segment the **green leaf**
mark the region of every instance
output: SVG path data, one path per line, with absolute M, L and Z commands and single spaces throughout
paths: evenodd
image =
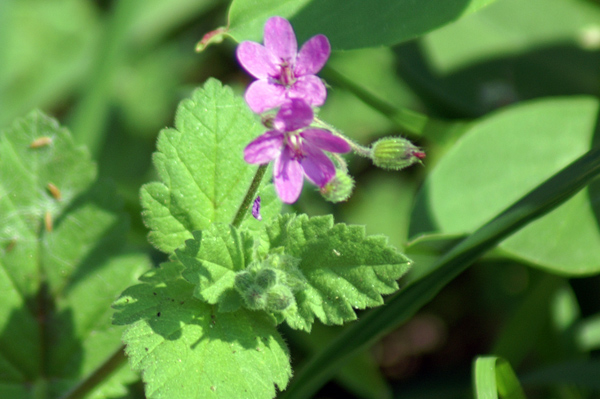
M 193 231 L 206 229 L 213 222 L 231 223 L 249 186 L 257 167 L 246 163 L 243 159 L 243 148 L 265 130 L 240 96 L 235 96 L 231 90 L 216 80 L 210 78 L 203 88 L 196 90 L 190 99 L 185 100 L 179 105 L 175 122 L 176 129 L 166 129 L 161 132 L 157 143 L 158 151 L 154 156 L 154 162 L 162 183 L 156 182 L 143 186 L 141 192 L 144 221 L 150 229 L 149 240 L 159 250 L 170 254 L 192 236 Z M 264 185 L 259 194 L 262 200 L 261 213 L 265 221 L 280 211 L 281 205 L 271 185 Z M 261 224 L 249 215 L 241 226 L 256 230 Z
M 414 38 L 467 15 L 493 2 L 494 0 L 423 0 L 417 2 L 406 0 L 382 0 L 375 2 L 367 2 L 360 0 L 330 0 L 326 2 L 302 0 L 281 1 L 271 0 L 261 2 L 259 6 L 253 0 L 235 0 L 232 4 L 229 15 L 229 35 L 239 42 L 245 40 L 261 41 L 264 24 L 269 17 L 277 15 L 290 19 L 300 42 L 319 33 L 325 34 L 329 39 L 334 50 L 343 50 L 391 45 Z
M 134 282 L 137 275 L 150 266 L 147 257 L 139 253 L 125 251 L 123 247 L 128 222 L 113 186 L 104 182 L 94 183 L 95 167 L 86 151 L 74 146 L 71 136 L 53 120 L 38 112 L 34 112 L 19 120 L 9 129 L 0 132 L 0 213 L 0 289 L 3 294 L 3 305 L 0 310 L 0 396 L 13 398 L 30 397 L 28 391 L 32 381 L 38 381 L 35 389 L 58 397 L 92 372 L 121 347 L 120 338 L 122 331 L 110 325 L 110 304 L 123 289 Z M 123 384 L 136 379 L 130 372 L 124 371 L 102 385 L 95 391 L 125 393 Z
M 569 44 L 583 48 L 596 45 L 590 35 L 593 27 L 597 25 L 600 14 L 600 10 L 596 5 L 585 2 L 557 0 L 531 0 L 524 2 L 517 0 L 504 0 L 495 3 L 473 16 L 432 33 L 423 38 L 426 50 L 434 62 L 436 71 L 443 76 L 473 64 L 488 60 L 514 56 L 559 43 Z M 572 74 L 565 74 L 563 69 L 563 79 Z M 554 69 L 555 65 L 546 65 L 550 69 Z
M 593 139 L 598 111 L 598 101 L 591 98 L 556 98 L 522 104 L 505 109 L 477 123 L 444 155 L 426 181 L 418 196 L 412 217 L 410 232 L 412 236 L 427 232 L 437 232 L 445 234 L 458 234 L 470 232 L 589 149 Z M 597 220 L 597 185 L 592 185 L 557 209 L 504 241 L 499 247 L 507 254 L 551 272 L 568 275 L 585 275 L 600 271 L 600 231 Z
M 91 3 L 68 0 L 58 0 L 50 2 L 41 2 L 33 0 L 2 1 L 0 5 L 0 36 L 2 44 L 0 48 L 0 107 L 0 128 L 8 127 L 13 119 L 37 107 L 55 106 L 69 99 L 78 86 L 86 77 L 86 73 L 90 69 L 100 32 L 101 26 L 96 7 Z
M 285 253 L 301 260 L 298 267 L 307 282 L 307 287 L 295 294 L 297 307 L 284 314 L 287 322 L 292 328 L 309 330 L 316 317 L 326 324 L 340 324 L 357 318 L 353 308 L 362 309 L 383 304 L 382 294 L 389 294 L 399 289 L 396 282 L 409 268 L 410 260 L 387 244 L 387 239 L 382 236 L 366 236 L 364 226 L 334 224 L 331 216 L 309 218 L 305 215 L 296 216 L 288 214 L 280 216 L 267 226 L 268 243 L 271 249 L 282 247 Z
M 595 77 L 595 73 L 600 67 L 600 57 L 597 51 L 598 43 L 595 34 L 600 16 L 598 5 L 585 1 L 543 0 L 504 0 L 498 1 L 476 14 L 424 36 L 417 45 L 412 43 L 396 48 L 399 72 L 421 96 L 430 110 L 434 109 L 444 115 L 467 117 L 479 116 L 509 103 L 535 98 L 562 95 L 583 94 L 596 95 L 600 89 L 600 83 Z
M 246 268 L 246 259 L 250 255 L 244 253 L 244 243 L 242 237 L 233 226 L 222 224 L 212 224 L 207 230 L 194 232 L 194 239 L 187 240 L 185 247 L 176 251 L 177 257 L 186 268 L 182 275 L 188 281 L 195 286 L 194 296 L 204 302 L 211 304 L 219 304 L 219 311 L 236 311 L 241 305 L 240 297 L 234 289 L 235 273 Z M 250 241 L 250 248 L 254 242 Z
M 260 398 L 270 399 L 276 396 L 274 384 L 280 389 L 284 389 L 291 375 L 288 353 L 284 342 L 269 317 L 265 313 L 242 310 L 226 313 L 217 313 L 213 306 L 200 301 L 193 296 L 194 286 L 179 276 L 184 266 L 173 261 L 149 272 L 140 279 L 143 283 L 128 288 L 113 305 L 117 311 L 114 317 L 115 324 L 129 324 L 128 328 L 123 337 L 132 368 L 141 370 L 146 386 L 146 396 L 152 399 L 199 399 L 210 397 L 233 399 Z
M 475 397 L 478 399 L 497 399 L 499 392 L 502 399 L 525 399 L 525 395 L 517 378 L 508 362 L 501 358 L 494 356 L 484 356 L 476 359 L 474 363 L 474 377 Z

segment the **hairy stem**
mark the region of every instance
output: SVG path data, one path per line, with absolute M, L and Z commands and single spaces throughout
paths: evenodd
M 256 195 L 262 180 L 265 174 L 268 165 L 264 164 L 259 166 L 247 192 L 232 222 L 232 225 L 237 228 L 240 226 L 246 214 Z
M 340 131 L 333 126 L 322 120 L 316 117 L 315 116 L 314 120 L 318 126 L 322 127 L 330 131 L 335 135 L 344 139 L 350 145 L 352 149 L 356 154 L 367 158 L 371 158 L 371 148 L 363 146 L 357 143 L 350 139 Z

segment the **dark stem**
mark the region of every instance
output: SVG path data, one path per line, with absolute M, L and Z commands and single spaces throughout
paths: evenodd
M 125 347 L 121 346 L 116 352 L 91 374 L 59 399 L 79 399 L 83 398 L 104 381 L 121 366 L 126 362 L 126 356 L 124 351 Z
M 248 210 L 256 196 L 258 190 L 265 173 L 268 165 L 264 164 L 259 166 L 253 179 L 251 183 L 247 193 L 242 202 L 232 222 L 232 225 L 237 228 L 240 226 Z

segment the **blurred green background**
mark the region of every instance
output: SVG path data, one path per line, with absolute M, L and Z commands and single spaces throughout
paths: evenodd
M 151 160 L 159 130 L 172 125 L 176 105 L 209 77 L 216 77 L 241 94 L 251 78 L 235 62 L 235 43 L 229 40 L 195 54 L 194 45 L 208 32 L 226 24 L 228 1 L 213 0 L 0 0 L 0 129 L 35 107 L 56 117 L 71 130 L 77 142 L 87 146 L 97 162 L 101 176 L 115 180 L 132 220 L 129 244 L 150 251 L 157 262 L 163 258 L 146 243 L 147 231 L 141 220 L 138 194 L 141 184 L 156 179 Z M 597 97 L 600 93 L 600 2 L 589 0 L 499 0 L 484 10 L 415 40 L 395 46 L 334 53 L 323 75 L 330 86 L 329 97 L 319 116 L 365 146 L 381 136 L 401 134 L 412 139 L 429 153 L 425 164 L 398 173 L 378 170 L 363 159 L 350 157 L 350 171 L 357 181 L 355 193 L 347 203 L 333 205 L 324 201 L 315 190 L 306 189 L 294 209 L 313 215 L 333 213 L 338 221 L 367 225 L 368 234 L 384 233 L 400 249 L 407 245 L 411 211 L 417 190 L 425 178 L 462 132 L 440 138 L 422 139 L 402 130 L 379 109 L 358 99 L 356 86 L 390 106 L 415 110 L 443 120 L 460 122 L 483 116 L 499 108 L 535 98 L 583 94 Z M 590 330 L 589 318 L 600 312 L 600 280 L 596 277 L 569 279 L 553 276 L 499 256 L 488 256 L 451 284 L 415 318 L 376 345 L 369 356 L 361 355 L 320 392 L 320 397 L 341 397 L 348 394 L 366 398 L 468 398 L 472 358 L 493 351 L 506 357 L 521 376 L 531 398 L 575 398 L 598 397 L 590 387 L 582 388 L 573 383 L 547 388 L 553 374 L 578 377 L 577 361 L 594 358 L 600 345 L 600 333 Z M 304 357 L 335 336 L 335 329 L 316 329 L 312 336 L 287 330 L 296 368 Z M 559 360 L 575 364 L 560 371 L 543 368 Z M 596 366 L 590 380 L 600 381 L 600 366 Z M 354 84 L 350 88 L 340 76 Z

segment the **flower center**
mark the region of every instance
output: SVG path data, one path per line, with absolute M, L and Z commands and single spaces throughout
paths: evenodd
M 302 160 L 305 156 L 302 151 L 302 144 L 301 137 L 298 135 L 293 133 L 289 133 L 287 136 L 287 143 L 288 147 L 292 150 L 294 160 Z
M 295 83 L 296 79 L 292 66 L 287 60 L 282 60 L 280 67 L 280 72 L 279 81 L 283 86 L 290 87 Z

